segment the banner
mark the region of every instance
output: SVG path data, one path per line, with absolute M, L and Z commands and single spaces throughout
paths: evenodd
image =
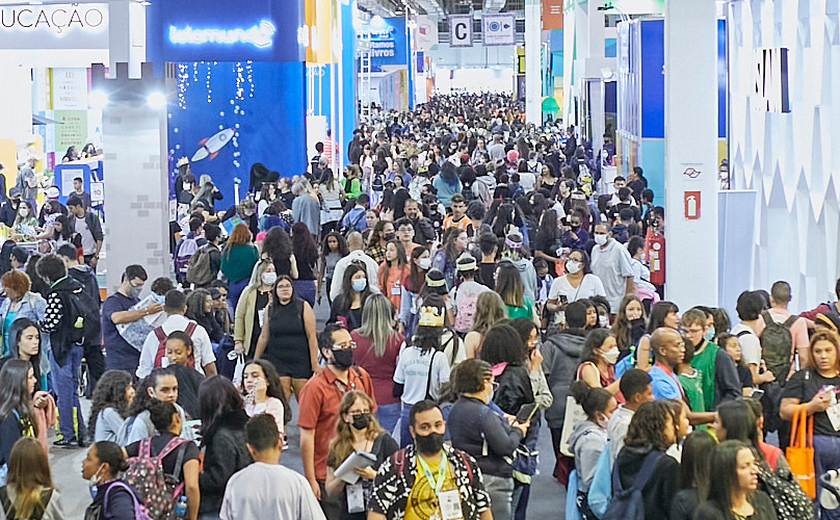
M 438 44 L 438 29 L 437 22 L 432 18 L 428 16 L 418 16 L 416 20 L 417 24 L 416 36 L 417 48 L 422 51 L 428 51 Z
M 506 46 L 515 44 L 515 20 L 514 15 L 510 14 L 493 14 L 482 16 L 482 35 L 483 45 L 488 46 Z
M 450 47 L 473 47 L 472 22 L 472 15 L 449 15 Z

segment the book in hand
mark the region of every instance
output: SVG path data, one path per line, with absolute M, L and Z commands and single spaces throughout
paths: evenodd
M 355 468 L 363 468 L 373 466 L 376 462 L 376 457 L 370 453 L 362 451 L 353 451 L 345 460 L 334 472 L 335 477 L 341 479 L 351 485 L 356 483 L 361 476 L 354 471 Z

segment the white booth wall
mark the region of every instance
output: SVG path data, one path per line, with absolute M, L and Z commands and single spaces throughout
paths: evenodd
M 435 90 L 441 94 L 460 93 L 472 93 L 489 92 L 508 93 L 513 91 L 514 81 L 514 72 L 512 67 L 500 67 L 484 69 L 450 69 L 437 67 L 435 78 Z
M 754 229 L 743 237 L 751 242 L 745 257 L 723 251 L 722 271 L 731 263 L 750 263 L 750 277 L 738 279 L 738 290 L 769 288 L 775 280 L 786 280 L 791 284 L 793 293 L 792 310 L 810 308 L 821 302 L 834 299 L 835 282 L 840 273 L 838 254 L 838 208 L 840 204 L 840 26 L 838 22 L 838 2 L 823 0 L 755 0 L 728 3 L 730 105 L 730 169 L 733 189 L 755 191 L 754 212 L 749 210 L 720 224 L 731 229 Z M 759 50 L 787 49 L 787 75 L 790 111 L 786 113 L 767 109 L 767 98 L 760 98 L 756 91 Z M 777 87 L 784 74 L 776 73 L 768 85 Z M 777 89 L 772 91 L 774 104 L 781 100 Z

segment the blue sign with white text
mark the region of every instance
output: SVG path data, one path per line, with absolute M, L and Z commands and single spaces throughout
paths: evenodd
M 401 17 L 385 18 L 374 16 L 367 27 L 370 27 L 371 66 L 372 70 L 377 72 L 382 70 L 382 66 L 391 65 L 399 65 L 406 66 L 408 53 L 407 48 L 405 19 Z
M 155 2 L 147 7 L 147 51 L 151 61 L 171 61 L 178 62 L 201 61 L 238 61 L 243 60 L 285 62 L 303 62 L 303 49 L 298 40 L 298 32 L 303 22 L 303 3 L 299 0 L 251 0 L 236 2 L 225 0 L 168 0 Z

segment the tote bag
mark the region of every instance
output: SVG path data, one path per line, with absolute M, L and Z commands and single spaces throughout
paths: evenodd
M 785 453 L 787 460 L 793 474 L 809 498 L 813 500 L 816 496 L 813 439 L 813 418 L 808 417 L 805 404 L 796 407 L 791 423 L 790 444 Z
M 583 409 L 571 395 L 567 395 L 560 445 L 560 452 L 569 457 L 575 457 L 569 446 L 569 440 L 575 426 L 580 422 L 587 420 L 587 417 Z M 580 380 L 581 369 L 585 364 L 581 364 L 578 368 L 576 380 Z

